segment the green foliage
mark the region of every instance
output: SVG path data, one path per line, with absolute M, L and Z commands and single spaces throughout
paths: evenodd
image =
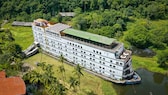
M 16 58 L 22 58 L 21 56 L 22 50 L 20 46 L 14 42 L 14 39 L 12 34 L 9 29 L 3 29 L 2 31 L 1 29 L 0 36 L 0 64 L 9 63 L 13 62 L 13 60 L 14 62 Z
M 65 93 L 66 88 L 60 83 L 54 75 L 53 69 L 53 65 L 47 64 L 46 66 L 46 63 L 42 62 L 43 63 L 38 63 L 38 65 L 42 71 L 43 72 L 38 73 L 40 72 L 34 71 L 36 70 L 31 71 L 23 76 L 24 80 L 26 81 L 26 80 L 30 82 L 30 83 L 37 84 L 39 86 L 41 86 L 45 88 L 46 89 L 43 89 L 48 91 L 48 94 L 57 95 L 64 95 Z M 40 89 L 39 87 L 38 89 Z
M 130 30 L 128 36 L 127 34 L 126 40 L 127 40 L 133 45 L 139 48 L 145 48 L 149 47 L 150 43 L 149 40 L 150 40 L 148 32 L 150 31 L 143 25 L 139 24 L 138 24 L 136 25 L 131 29 L 133 30 Z
M 139 48 L 145 48 L 152 47 L 160 49 L 164 49 L 166 47 L 167 41 L 168 28 L 167 25 L 168 24 L 167 21 L 154 21 L 144 20 L 140 19 L 142 20 L 138 20 L 130 25 L 129 24 L 129 29 L 125 36 L 125 40 L 129 41 L 131 44 L 132 45 L 133 45 Z
M 163 19 L 167 18 L 167 13 L 168 7 L 165 6 L 168 4 L 168 3 L 166 0 L 156 1 L 144 0 L 138 1 L 140 0 L 133 0 L 135 1 L 129 0 L 84 0 L 57 0 L 59 1 L 49 0 L 40 0 L 36 1 L 32 0 L 24 0 L 20 1 L 18 0 L 12 1 L 14 0 L 10 1 L 1 0 L 0 5 L 1 5 L 0 14 L 0 19 L 9 19 L 25 21 L 31 21 L 38 18 L 42 18 L 49 19 L 53 16 L 57 15 L 60 11 L 64 12 L 68 12 L 75 11 L 77 14 L 81 12 L 87 12 L 97 10 L 103 11 L 107 9 L 112 10 L 119 11 L 123 14 L 122 15 L 128 16 L 143 17 L 153 19 Z
M 168 55 L 168 50 L 166 50 L 158 52 L 157 58 L 158 58 L 157 62 L 161 68 L 162 67 L 164 68 L 168 65 L 165 63 L 168 63 L 168 57 L 167 53 Z
M 75 78 L 74 77 L 70 77 L 69 81 L 70 85 L 70 88 L 73 87 L 73 89 L 76 93 L 77 89 L 77 85 L 78 87 L 80 85 L 79 81 Z

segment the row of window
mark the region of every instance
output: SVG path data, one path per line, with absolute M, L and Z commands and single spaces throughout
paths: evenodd
M 82 48 L 82 46 L 69 42 L 67 42 L 69 45 L 74 46 L 80 48 Z
M 100 56 L 99 58 L 105 61 L 105 58 Z M 122 65 L 122 63 L 116 62 L 116 65 Z M 91 53 L 90 52 L 90 56 L 96 57 L 95 56 L 95 55 Z M 86 54 L 86 52 L 81 50 L 81 54 L 82 53 Z M 96 61 L 95 60 L 95 59 L 91 57 L 90 60 Z M 103 62 L 99 61 L 99 63 L 105 64 L 105 62 Z M 73 48 L 73 50 L 77 51 L 77 48 Z M 86 56 L 84 55 L 82 55 L 80 56 L 86 58 Z M 73 52 L 73 54 L 77 55 L 78 53 Z M 62 46 L 61 42 L 60 44 L 59 42 L 58 45 Z M 62 50 L 62 47 L 58 47 L 58 48 Z M 111 61 L 110 59 L 110 63 L 113 63 L 112 59 Z M 78 45 L 74 44 L 73 45 L 81 47 Z M 55 45 L 53 45 L 51 46 L 55 47 Z M 99 52 L 94 50 L 93 50 L 95 52 Z M 71 43 L 67 42 L 70 44 L 73 44 Z M 65 47 L 67 47 L 66 44 Z M 64 50 L 67 51 L 67 49 Z M 46 38 L 46 40 L 47 40 L 47 39 Z M 49 46 L 49 43 L 48 44 Z

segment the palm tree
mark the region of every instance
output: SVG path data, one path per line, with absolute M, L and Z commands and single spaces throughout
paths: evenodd
M 77 64 L 74 71 L 75 75 L 77 75 L 77 77 L 79 84 L 79 88 L 80 86 L 80 77 L 84 75 L 82 72 L 82 68 L 83 69 L 79 64 Z
M 62 75 L 63 80 L 64 82 L 64 86 L 65 84 L 65 69 L 63 65 L 59 66 L 59 71 Z
M 41 70 L 45 70 L 46 67 L 45 62 L 41 62 L 36 65 L 39 66 L 43 69 Z
M 63 65 L 65 58 L 64 59 L 63 54 L 61 54 L 59 59 L 61 60 L 59 60 L 62 64 L 62 66 L 59 66 L 59 70 L 62 74 L 63 81 L 65 82 L 66 77 L 65 76 L 65 72 L 64 63 Z
M 76 78 L 72 77 L 70 77 L 69 81 L 70 85 L 70 89 L 72 86 L 75 92 L 77 91 L 76 87 L 79 86 L 79 82 Z
M 62 53 L 59 58 L 59 61 L 63 64 L 65 59 Z
M 43 83 L 45 86 L 49 86 L 53 81 L 55 77 L 53 76 L 54 74 L 53 69 L 52 71 L 53 66 L 49 64 L 47 66 L 46 64 L 46 69 L 44 71 L 46 72 L 43 73 L 42 80 L 43 78 Z
M 39 46 L 39 51 L 41 54 L 40 59 L 40 63 L 42 60 L 42 50 Z
M 64 87 L 66 86 L 64 86 L 57 81 L 57 82 L 52 83 L 48 88 L 48 92 L 50 92 L 50 94 L 55 95 L 65 95 L 66 88 Z
M 38 84 L 42 82 L 42 78 L 41 80 L 42 76 L 41 74 L 36 72 L 37 71 L 32 70 L 34 71 L 32 71 L 28 73 L 23 76 L 24 80 L 29 80 L 30 83 L 35 83 L 36 84 L 37 83 Z

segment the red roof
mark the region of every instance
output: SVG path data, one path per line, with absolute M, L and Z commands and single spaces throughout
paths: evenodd
M 5 78 L 6 76 L 4 75 L 6 75 L 4 71 L 0 71 L 0 78 Z
M 0 95 L 24 95 L 26 92 L 26 87 L 24 81 L 23 82 L 22 78 L 18 77 L 2 78 L 1 76 L 2 72 L 0 72 Z

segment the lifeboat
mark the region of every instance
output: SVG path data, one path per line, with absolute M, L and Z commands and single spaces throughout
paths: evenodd
M 128 52 L 124 52 L 123 55 L 128 56 L 130 54 Z
M 121 59 L 125 59 L 126 57 L 126 55 L 121 55 L 120 57 Z

